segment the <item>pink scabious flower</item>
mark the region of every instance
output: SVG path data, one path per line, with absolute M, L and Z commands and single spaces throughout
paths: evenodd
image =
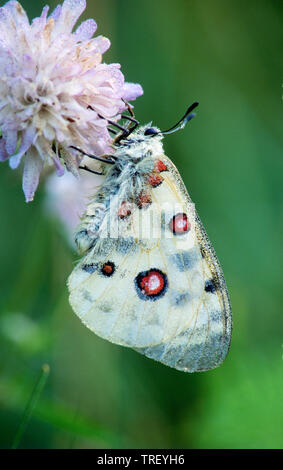
M 0 127 L 2 135 L 0 142 L 0 162 L 9 159 L 10 168 L 14 169 L 18 167 L 24 155 L 23 188 L 27 202 L 32 201 L 39 181 L 39 177 L 44 165 L 54 164 L 60 177 L 64 172 L 64 162 L 67 169 L 77 176 L 81 156 L 69 146 L 74 146 L 98 155 L 111 152 L 111 144 L 112 140 L 107 128 L 107 119 L 117 121 L 121 112 L 126 108 L 125 101 L 134 100 L 143 93 L 141 85 L 126 83 L 119 64 L 102 64 L 102 54 L 110 47 L 110 41 L 101 35 L 92 39 L 97 27 L 95 21 L 91 19 L 85 21 L 72 33 L 74 26 L 86 6 L 86 0 L 65 0 L 62 5 L 58 5 L 48 17 L 49 6 L 44 8 L 40 17 L 33 20 L 31 25 L 24 10 L 17 1 L 10 1 L 0 8 Z

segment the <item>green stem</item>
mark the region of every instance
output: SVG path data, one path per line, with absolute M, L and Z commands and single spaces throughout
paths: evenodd
M 50 372 L 50 366 L 47 364 L 43 364 L 37 381 L 35 385 L 32 393 L 27 404 L 21 421 L 18 428 L 12 445 L 12 449 L 17 449 L 19 445 L 27 426 L 37 402 L 46 383 L 48 376 Z

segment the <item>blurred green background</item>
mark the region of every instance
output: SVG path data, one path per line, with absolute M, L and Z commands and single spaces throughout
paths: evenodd
M 206 373 L 187 374 L 172 370 L 125 348 L 118 347 L 99 338 L 82 325 L 69 306 L 65 282 L 77 257 L 69 247 L 56 221 L 49 218 L 44 209 L 44 184 L 39 190 L 33 203 L 26 204 L 21 190 L 20 173 L 13 172 L 2 162 L 0 171 L 1 257 L 0 344 L 0 447 L 11 447 L 24 412 L 44 363 L 50 364 L 50 372 L 19 445 L 23 448 L 128 448 L 283 448 L 283 289 L 282 237 L 283 219 L 282 190 L 282 95 L 283 3 L 278 0 L 144 0 L 140 2 L 129 0 L 90 0 L 83 18 L 96 18 L 99 33 L 111 38 L 112 46 L 104 57 L 106 62 L 120 62 L 127 80 L 142 83 L 145 95 L 135 103 L 135 112 L 141 122 L 152 121 L 163 129 L 172 125 L 192 101 L 199 100 L 198 115 L 186 129 L 164 139 L 166 152 L 178 166 L 222 264 L 231 297 L 234 319 L 234 328 L 231 349 L 227 359 L 218 369 Z M 30 18 L 39 16 L 46 1 L 22 0 Z M 51 8 L 58 3 L 50 0 Z

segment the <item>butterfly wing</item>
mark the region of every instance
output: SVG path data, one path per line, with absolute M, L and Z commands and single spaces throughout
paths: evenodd
M 180 370 L 193 372 L 208 370 L 216 367 L 225 359 L 230 345 L 232 329 L 232 313 L 226 285 L 220 264 L 177 169 L 167 157 L 162 158 L 168 170 L 164 175 L 164 182 L 152 191 L 152 196 L 157 205 L 166 206 L 165 201 L 174 201 L 174 214 L 167 210 L 164 215 L 163 226 L 167 236 L 161 238 L 159 245 L 159 256 L 163 258 L 163 262 L 169 275 L 168 304 L 167 319 L 164 328 L 165 334 L 161 343 L 145 348 L 137 348 L 138 351 L 165 364 Z M 175 230 L 172 234 L 172 222 L 175 218 Z M 184 228 L 178 232 L 178 219 L 180 228 Z
M 229 348 L 232 325 L 230 304 L 221 268 L 180 176 L 172 162 L 165 155 L 161 160 L 163 164 L 162 180 L 157 185 L 152 184 L 140 201 L 131 208 L 130 214 L 121 221 L 119 237 L 106 237 L 95 245 L 78 264 L 69 278 L 70 302 L 74 310 L 84 323 L 98 335 L 115 343 L 133 348 L 140 353 L 177 369 L 190 372 L 210 369 L 218 366 L 225 358 Z M 113 225 L 113 217 L 109 216 L 107 222 Z

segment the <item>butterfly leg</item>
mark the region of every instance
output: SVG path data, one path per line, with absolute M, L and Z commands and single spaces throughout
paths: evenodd
M 125 104 L 129 113 L 131 116 L 131 117 L 135 119 L 135 115 L 133 109 L 133 107 L 127 102 L 128 101 L 122 100 Z
M 115 137 L 114 142 L 115 144 L 119 143 L 122 139 L 126 138 L 136 129 L 139 124 L 139 122 L 134 118 L 126 115 L 122 115 L 120 116 L 124 119 L 126 119 L 132 123 L 133 123 L 133 126 L 129 125 L 127 129 Z
M 115 157 L 112 155 L 106 155 L 98 156 L 91 154 L 89 154 L 82 150 L 74 146 L 70 146 L 70 147 L 88 157 L 104 163 L 113 164 L 115 164 L 116 157 Z
M 102 172 L 98 172 L 89 168 L 85 165 L 86 166 L 79 166 L 79 169 L 82 169 L 94 174 L 99 175 L 104 175 L 104 173 Z
M 131 126 L 129 126 L 128 130 L 129 134 L 128 135 L 134 131 L 139 124 L 139 120 L 138 122 L 135 118 L 122 114 L 121 116 L 123 119 L 127 119 L 128 120 L 132 123 L 134 124 Z

